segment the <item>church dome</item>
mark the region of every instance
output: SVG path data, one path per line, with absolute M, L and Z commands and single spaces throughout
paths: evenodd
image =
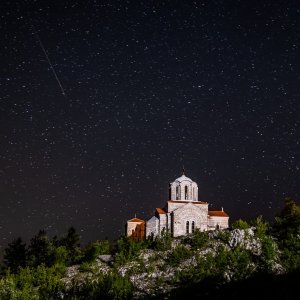
M 173 182 L 179 182 L 180 183 L 184 181 L 194 182 L 188 177 L 187 178 L 184 174 L 180 177 L 178 178 Z

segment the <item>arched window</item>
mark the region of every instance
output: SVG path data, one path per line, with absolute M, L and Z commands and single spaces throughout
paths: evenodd
M 188 198 L 188 188 L 189 187 L 185 186 L 185 200 L 189 199 Z
M 187 221 L 186 224 L 186 233 L 189 234 L 189 221 Z
M 179 189 L 177 185 L 176 187 L 176 200 L 180 199 L 179 198 Z
M 195 223 L 196 222 L 192 221 L 192 234 L 195 230 Z

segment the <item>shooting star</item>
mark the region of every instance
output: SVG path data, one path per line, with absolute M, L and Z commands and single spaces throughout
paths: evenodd
M 32 24 L 31 23 L 35 36 L 36 34 L 37 39 L 42 50 L 47 60 L 55 78 L 61 90 L 63 96 L 66 97 L 66 94 L 64 89 L 59 79 L 51 61 L 46 51 L 44 46 L 36 29 L 34 25 Z

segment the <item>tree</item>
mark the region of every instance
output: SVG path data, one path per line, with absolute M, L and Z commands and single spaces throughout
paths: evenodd
M 284 206 L 275 219 L 275 223 L 273 227 L 274 233 L 278 240 L 278 244 L 280 248 L 284 265 L 288 271 L 300 271 L 300 242 L 299 238 L 300 234 L 300 205 L 295 202 L 292 198 L 285 198 L 284 202 Z
M 54 253 L 52 245 L 49 239 L 45 230 L 40 230 L 36 236 L 32 238 L 30 243 L 28 252 L 30 263 L 32 266 L 37 267 L 38 265 L 45 264 L 46 266 L 50 266 L 54 261 Z
M 67 235 L 60 240 L 60 244 L 61 246 L 65 246 L 68 252 L 69 262 L 70 264 L 78 262 L 79 259 L 80 261 L 81 256 L 81 252 L 80 245 L 79 240 L 80 242 L 80 237 L 78 233 L 76 231 L 74 227 L 70 227 L 68 230 Z
M 27 261 L 26 256 L 27 258 L 27 253 L 26 244 L 21 241 L 23 240 L 19 237 L 11 242 L 5 250 L 4 257 L 3 261 L 6 268 L 10 268 L 11 272 L 16 273 L 20 267 L 24 267 L 26 265 Z
M 274 229 L 280 234 L 287 234 L 288 232 L 292 233 L 291 232 L 295 233 L 299 230 L 300 226 L 300 205 L 295 202 L 292 198 L 288 197 L 284 199 L 284 206 L 275 219 Z

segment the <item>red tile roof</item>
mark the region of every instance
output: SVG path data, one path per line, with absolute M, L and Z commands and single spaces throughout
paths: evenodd
M 156 212 L 159 214 L 166 214 L 166 212 L 162 209 L 160 208 L 156 208 Z
M 222 211 L 208 211 L 208 215 L 210 216 L 223 217 L 229 217 L 229 216 L 226 212 Z
M 186 203 L 201 204 L 208 204 L 208 202 L 195 201 L 191 202 L 193 201 L 184 201 L 174 200 L 170 200 L 167 202 L 176 203 Z
M 137 218 L 133 218 L 133 219 L 126 221 L 129 222 L 137 222 L 142 223 L 140 222 L 145 223 L 145 221 L 141 219 Z

